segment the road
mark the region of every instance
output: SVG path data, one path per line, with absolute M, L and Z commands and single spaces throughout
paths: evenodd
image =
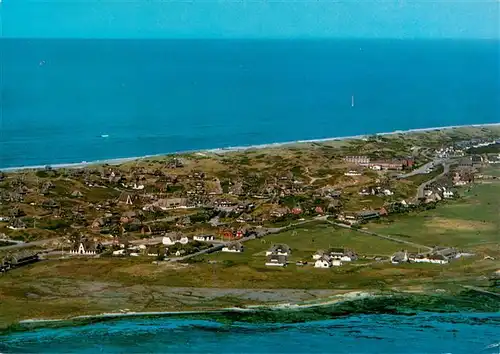
M 0 247 L 0 251 L 9 250 L 13 250 L 18 249 L 27 248 L 35 246 L 40 246 L 49 243 L 53 242 L 58 241 L 62 238 L 60 237 L 56 238 L 46 239 L 42 240 L 24 243 L 16 243 L 18 244 L 2 247 Z
M 400 179 L 407 178 L 420 174 L 426 174 L 428 169 L 432 169 L 435 166 L 442 164 L 445 161 L 442 159 L 436 159 L 432 161 L 431 161 L 412 171 L 408 173 L 400 175 L 396 178 Z

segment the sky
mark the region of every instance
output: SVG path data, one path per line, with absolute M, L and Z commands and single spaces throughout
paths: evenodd
M 234 0 L 230 1 L 200 0 L 0 0 L 1 33 L 3 37 L 108 38 L 401 38 L 491 38 L 500 39 L 500 0 L 398 0 L 345 0 L 341 1 L 311 0 L 252 1 Z

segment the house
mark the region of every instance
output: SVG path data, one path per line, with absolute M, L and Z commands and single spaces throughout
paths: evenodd
M 236 220 L 236 221 L 241 223 L 250 222 L 254 219 L 253 218 L 250 214 L 246 213 L 242 213 Z
M 445 189 L 442 194 L 443 194 L 443 198 L 448 199 L 453 198 L 454 194 L 453 192 Z
M 450 247 L 452 248 L 435 248 L 433 251 L 433 253 L 442 255 L 448 259 L 451 259 L 460 257 L 461 254 L 460 253 L 456 248 Z
M 267 266 L 279 266 L 283 267 L 287 265 L 287 257 L 283 255 L 273 254 L 269 255 L 268 254 L 267 260 L 265 264 Z
M 206 242 L 215 240 L 214 239 L 214 235 L 197 235 L 192 238 L 196 241 Z
M 226 252 L 239 253 L 243 252 L 244 248 L 242 244 L 238 242 L 234 243 L 233 243 L 222 248 L 222 252 Z
M 427 255 L 420 254 L 416 255 L 411 254 L 413 255 L 408 255 L 408 260 L 409 262 L 418 263 L 430 263 L 430 260 Z
M 314 209 L 314 211 L 318 214 L 323 214 L 324 212 L 323 208 L 320 206 L 316 206 Z
M 351 170 L 349 171 L 344 173 L 345 176 L 360 176 L 362 175 L 361 172 L 355 171 L 356 170 Z
M 151 245 L 146 248 L 145 253 L 147 256 L 156 257 L 163 255 L 164 255 L 164 249 L 161 248 L 160 245 Z
M 432 254 L 428 256 L 430 263 L 437 264 L 444 264 L 448 263 L 448 259 L 444 256 L 441 254 Z
M 136 217 L 136 213 L 133 211 L 128 211 L 124 213 L 123 213 L 120 219 L 120 222 L 124 224 L 131 222 Z
M 126 250 L 124 249 L 119 249 L 121 250 L 116 250 L 112 252 L 112 255 L 115 256 L 121 256 L 126 255 Z
M 70 254 L 79 255 L 95 255 L 99 253 L 102 249 L 102 245 L 98 244 L 97 244 L 92 240 L 89 239 L 85 237 L 83 237 L 75 240 L 73 244 L 71 251 L 70 249 Z
M 13 219 L 12 219 L 8 227 L 10 229 L 15 230 L 26 229 L 26 225 L 21 219 L 15 218 Z
M 6 255 L 0 258 L 0 272 L 5 272 L 14 268 L 29 264 L 36 262 L 40 260 L 39 254 L 35 252 L 27 251 L 21 251 L 12 255 Z
M 356 219 L 361 220 L 368 220 L 378 218 L 380 217 L 380 212 L 376 210 L 362 210 L 364 211 L 357 212 L 356 215 Z
M 326 255 L 322 255 L 320 258 L 316 259 L 314 266 L 316 268 L 328 268 L 332 267 L 332 263 L 330 257 Z
M 106 224 L 104 219 L 102 218 L 98 218 L 94 220 L 91 225 L 91 228 L 95 230 L 98 230 Z
M 285 244 L 275 244 L 267 251 L 266 252 L 266 256 L 275 255 L 286 256 L 290 256 L 291 254 L 291 250 L 289 246 Z
M 330 258 L 341 261 L 346 262 L 356 261 L 358 258 L 357 254 L 352 250 L 348 249 L 340 248 L 331 248 L 327 253 Z
M 461 159 L 459 163 L 459 167 L 464 168 L 473 168 L 474 163 L 473 165 L 472 157 L 468 157 Z
M 392 264 L 397 264 L 405 262 L 408 262 L 408 254 L 406 250 L 402 251 L 400 251 L 395 253 L 391 256 L 390 260 Z
M 78 190 L 76 190 L 71 193 L 71 197 L 75 198 L 79 198 L 83 197 L 83 194 Z
M 370 164 L 370 158 L 366 156 L 345 156 L 343 159 L 344 162 L 349 163 L 360 165 L 366 165 Z
M 188 237 L 180 233 L 172 232 L 165 234 L 165 235 L 162 240 L 163 245 L 173 245 L 177 243 L 183 244 L 187 244 L 189 241 Z
M 138 200 L 137 196 L 133 194 L 122 192 L 117 201 L 119 204 L 132 205 Z
M 270 216 L 275 217 L 281 217 L 288 214 L 290 211 L 288 208 L 284 207 L 274 207 L 270 212 Z
M 370 164 L 370 168 L 377 170 L 402 170 L 404 165 L 404 162 L 399 160 L 393 160 L 391 161 L 377 161 Z
M 186 208 L 188 204 L 188 199 L 186 198 L 163 198 L 165 199 L 160 199 L 154 203 L 152 205 L 162 210 L 166 210 L 180 208 Z
M 323 250 L 319 250 L 312 256 L 313 260 L 318 260 L 325 256 L 326 255 L 328 254 Z
M 17 267 L 29 264 L 36 262 L 40 260 L 39 254 L 30 251 L 26 251 L 24 252 L 20 252 L 13 255 L 10 260 L 11 266 L 12 267 Z

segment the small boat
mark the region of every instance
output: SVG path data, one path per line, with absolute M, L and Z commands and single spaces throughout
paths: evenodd
M 351 107 L 354 107 L 354 96 L 352 96 L 351 99 Z
M 103 138 L 107 138 L 110 136 L 108 134 L 104 134 L 100 136 Z

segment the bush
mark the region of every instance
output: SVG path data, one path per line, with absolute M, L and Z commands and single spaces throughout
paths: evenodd
M 224 260 L 222 263 L 224 267 L 230 267 L 235 265 L 236 263 L 234 261 L 230 260 Z

